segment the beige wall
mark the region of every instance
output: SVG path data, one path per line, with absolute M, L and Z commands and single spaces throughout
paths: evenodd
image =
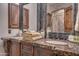
M 0 4 L 0 37 L 5 36 L 8 34 L 8 4 L 6 2 L 5 4 L 1 3 Z

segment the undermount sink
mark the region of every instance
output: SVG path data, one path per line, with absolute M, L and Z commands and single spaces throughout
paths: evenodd
M 58 41 L 46 41 L 47 43 L 59 45 L 67 45 L 67 43 L 66 42 Z
M 18 40 L 22 40 L 24 38 L 22 37 L 9 37 L 9 38 Z

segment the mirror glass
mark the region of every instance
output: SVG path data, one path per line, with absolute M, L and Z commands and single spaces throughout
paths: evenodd
M 51 32 L 60 33 L 68 33 L 73 31 L 73 22 L 72 15 L 73 17 L 72 12 L 72 3 L 49 3 L 51 4 L 47 4 L 47 32 Z
M 23 30 L 25 31 L 26 28 L 27 29 L 30 31 L 37 31 L 37 4 L 35 3 L 29 3 L 27 4 L 26 4 L 22 7 L 24 8 L 23 11 L 24 17 L 23 17 L 24 19 L 23 24 L 25 29 Z

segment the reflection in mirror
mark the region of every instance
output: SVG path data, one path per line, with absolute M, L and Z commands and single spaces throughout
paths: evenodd
M 63 37 L 66 37 L 65 39 L 67 39 L 68 36 L 67 35 L 68 35 L 73 32 L 73 25 L 74 25 L 74 23 L 72 17 L 73 17 L 73 12 L 72 11 L 73 11 L 73 8 L 72 7 L 73 4 L 72 3 L 50 3 L 50 4 L 47 4 L 47 32 L 49 37 L 50 36 L 50 37 L 60 38 L 63 39 Z M 52 35 L 51 35 L 52 34 Z M 54 34 L 54 35 L 53 34 Z M 64 36 L 65 35 L 65 36 Z M 55 36 L 56 36 L 56 37 Z M 67 37 L 66 37 L 67 36 Z
M 28 29 L 29 27 L 29 13 L 28 4 L 25 4 L 23 7 L 23 27 L 24 29 Z
M 53 3 L 55 4 L 48 4 L 48 10 L 47 8 L 48 15 L 47 13 L 48 18 L 47 22 L 48 26 L 47 25 L 48 30 L 50 27 L 51 32 L 55 32 L 59 33 L 70 32 L 72 31 L 73 22 L 72 17 L 72 4 L 57 4 Z
M 23 24 L 25 29 L 23 30 L 26 31 L 27 31 L 28 28 L 28 31 L 37 31 L 37 3 L 29 3 L 27 4 L 26 4 L 23 6 L 24 10 L 23 9 L 24 17 L 23 16 L 24 20 L 23 23 L 25 24 Z

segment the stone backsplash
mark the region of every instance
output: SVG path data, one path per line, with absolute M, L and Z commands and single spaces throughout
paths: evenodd
M 71 34 L 69 33 L 56 33 L 52 32 L 54 33 L 50 32 L 49 31 L 48 36 L 49 38 L 54 39 L 52 38 L 57 39 L 62 39 L 67 40 L 69 35 Z

